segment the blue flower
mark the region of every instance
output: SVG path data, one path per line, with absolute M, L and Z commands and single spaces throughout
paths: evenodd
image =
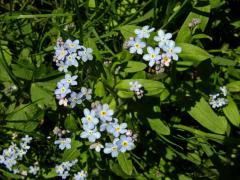
M 60 98 L 64 98 L 67 94 L 71 93 L 71 90 L 69 88 L 69 84 L 67 83 L 58 83 L 57 85 L 58 89 L 55 90 L 55 95 L 56 95 Z
M 85 180 L 87 176 L 87 172 L 86 172 L 82 170 L 81 171 L 75 174 L 74 175 L 74 180 Z
M 70 107 L 73 108 L 77 105 L 75 104 L 81 104 L 82 102 L 82 94 L 80 93 L 72 92 L 69 99 L 68 100 L 70 103 Z
M 105 154 L 110 154 L 110 152 L 112 157 L 117 157 L 119 152 L 117 142 L 120 140 L 117 138 L 115 138 L 113 142 L 114 143 L 105 143 L 105 147 L 103 151 L 104 151 Z
M 88 126 L 83 126 L 84 131 L 80 134 L 80 137 L 83 138 L 89 138 L 87 139 L 91 142 L 94 142 L 101 137 L 101 134 L 97 131 L 96 127 L 93 129 L 89 129 Z
M 67 148 L 65 149 L 71 149 L 71 139 L 69 138 L 61 138 L 57 140 L 53 143 L 57 145 L 58 144 L 59 145 L 59 149 L 63 150 L 63 149 Z
M 58 62 L 56 64 L 58 67 L 58 71 L 62 72 L 66 72 L 64 73 L 68 72 L 68 65 L 66 64 L 62 61 Z
M 83 124 L 83 125 L 88 127 L 88 129 L 92 129 L 96 126 L 94 125 L 97 125 L 99 121 L 95 116 L 95 111 L 93 110 L 89 111 L 89 109 L 85 108 L 84 111 L 84 115 L 86 116 L 81 119 Z
M 173 59 L 174 60 L 178 61 L 176 60 L 178 60 L 178 55 L 176 55 L 182 51 L 182 48 L 180 47 L 175 47 L 175 42 L 173 40 L 169 40 L 163 48 L 164 51 L 170 55 Z
M 161 29 L 157 32 L 158 34 L 158 36 L 156 36 L 155 35 L 154 40 L 158 42 L 160 44 L 158 44 L 160 48 L 162 48 L 166 45 L 167 41 L 168 41 L 172 38 L 172 34 L 170 33 L 166 33 L 162 30 Z
M 78 67 L 78 63 L 77 58 L 76 60 L 77 54 L 75 53 L 71 53 L 73 54 L 69 54 L 66 56 L 66 60 L 65 64 L 69 66 L 73 66 L 72 65 L 76 67 Z
M 67 48 L 70 53 L 75 53 L 77 50 L 78 49 L 80 48 L 79 44 L 79 40 L 76 40 L 72 41 L 69 39 L 67 39 L 65 43 L 65 47 Z
M 65 79 L 62 79 L 60 82 L 60 83 L 65 84 L 66 83 L 73 86 L 76 85 L 77 85 L 77 81 L 74 80 L 76 80 L 78 76 L 77 75 L 71 76 L 70 74 L 66 74 L 65 77 Z
M 125 123 L 120 124 L 116 123 L 117 124 L 114 124 L 111 126 L 110 133 L 114 135 L 114 137 L 117 137 L 121 134 L 125 134 L 127 131 L 126 127 L 127 129 L 127 124 Z
M 82 92 L 83 99 L 91 100 L 91 99 L 92 95 L 91 97 L 92 93 L 92 89 L 87 89 L 86 87 L 82 87 L 81 90 L 81 94 Z
M 154 50 L 153 48 L 149 46 L 150 47 L 147 47 L 148 54 L 145 54 L 143 57 L 144 60 L 149 61 L 149 66 L 152 67 L 157 61 L 161 59 L 161 55 L 159 54 L 160 52 L 160 48 L 156 47 Z
M 101 120 L 104 122 L 107 121 L 112 121 L 112 116 L 114 112 L 112 111 L 114 110 L 109 109 L 109 108 L 108 104 L 104 104 L 102 105 L 98 105 L 97 108 L 98 116 L 100 119 Z
M 93 55 L 92 54 L 93 50 L 90 48 L 85 48 L 84 46 L 80 46 L 80 48 L 78 52 L 79 57 L 85 62 L 89 60 L 93 60 Z
M 136 52 L 138 53 L 136 54 L 142 54 L 143 52 L 143 48 L 146 47 L 146 43 L 141 41 L 139 38 L 135 38 L 135 40 L 130 40 L 128 44 L 130 47 L 130 53 L 132 54 Z
M 140 90 L 142 86 L 138 81 L 134 81 L 129 83 L 130 85 L 130 91 L 135 91 L 136 92 Z
M 149 38 L 150 37 L 150 33 L 153 31 L 154 31 L 155 28 L 153 28 L 149 29 L 149 26 L 145 26 L 141 29 L 135 29 L 135 31 L 134 31 L 137 36 L 137 37 L 141 39 L 142 38 Z
M 128 137 L 124 135 L 123 135 L 119 138 L 121 139 L 117 142 L 119 150 L 120 151 L 123 153 L 127 151 L 129 151 L 133 149 L 134 145 L 133 141 L 131 137 Z
M 56 47 L 55 51 L 55 55 L 57 59 L 58 60 L 63 61 L 68 53 L 66 49 L 63 48 L 65 47 L 60 46 L 58 47 Z

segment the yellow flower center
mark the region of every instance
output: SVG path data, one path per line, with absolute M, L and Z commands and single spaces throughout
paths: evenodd
M 154 54 L 151 54 L 151 58 L 153 59 L 156 58 L 156 54 L 152 53 Z
M 106 111 L 101 111 L 101 113 L 100 113 L 102 116 L 106 116 L 107 112 L 106 114 Z
M 120 127 L 115 128 L 116 131 L 119 132 L 120 131 Z
M 72 42 L 69 46 L 71 47 L 69 48 L 74 48 L 75 46 L 74 42 L 73 44 Z
M 135 46 L 135 48 L 140 48 L 140 44 L 138 43 L 136 43 Z
M 127 141 L 123 141 L 122 144 L 122 146 L 126 147 L 127 145 L 128 147 L 128 142 Z
M 62 87 L 61 89 L 61 93 L 64 93 L 66 91 L 65 87 Z
M 92 117 L 89 115 L 87 118 L 88 122 L 91 122 L 92 121 Z

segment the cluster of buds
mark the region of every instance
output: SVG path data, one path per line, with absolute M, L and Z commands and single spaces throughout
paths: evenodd
M 68 130 L 62 129 L 56 126 L 53 130 L 54 135 L 58 135 L 56 136 L 61 137 L 63 136 L 70 133 L 70 131 Z
M 144 93 L 145 92 L 141 89 L 142 87 L 142 85 L 137 81 L 132 82 L 128 83 L 130 84 L 130 91 L 136 92 L 135 93 L 138 99 L 141 99 L 143 97 Z
M 197 18 L 193 18 L 192 20 L 188 25 L 190 29 L 192 29 L 197 26 L 197 25 L 201 23 L 201 19 Z

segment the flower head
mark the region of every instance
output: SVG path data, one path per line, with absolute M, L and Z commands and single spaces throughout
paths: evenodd
M 163 47 L 163 50 L 167 53 L 172 57 L 172 59 L 177 61 L 178 59 L 178 55 L 176 55 L 182 51 L 182 48 L 181 47 L 177 47 L 175 46 L 175 42 L 173 40 L 169 40 L 168 42 L 167 40 L 166 46 Z
M 121 139 L 117 142 L 119 150 L 120 151 L 123 153 L 127 151 L 128 151 L 132 150 L 134 146 L 133 141 L 131 137 L 128 137 L 124 135 L 123 135 L 119 138 Z
M 141 90 L 139 89 L 143 86 L 137 81 L 134 81 L 129 83 L 130 85 L 130 90 L 132 91 L 136 91 L 134 92 Z
M 90 145 L 90 149 L 95 149 L 95 151 L 100 152 L 103 147 L 104 149 L 104 146 L 99 142 L 95 143 L 94 143 Z
M 141 29 L 135 29 L 135 31 L 134 31 L 137 36 L 137 37 L 141 39 L 142 38 L 149 38 L 150 37 L 150 33 L 153 31 L 154 31 L 155 28 L 150 28 L 149 30 L 149 26 L 145 26 Z
M 93 110 L 90 111 L 89 109 L 85 108 L 84 111 L 84 115 L 86 116 L 81 119 L 84 126 L 86 126 L 90 129 L 92 129 L 96 126 L 94 125 L 97 125 L 99 121 L 96 117 L 95 115 L 95 111 Z
M 161 55 L 159 55 L 160 51 L 160 48 L 156 47 L 154 50 L 153 48 L 149 46 L 150 47 L 147 47 L 148 54 L 145 54 L 143 57 L 143 58 L 145 61 L 149 61 L 149 66 L 152 67 L 156 62 L 157 61 L 161 59 Z
M 143 52 L 143 48 L 146 47 L 146 43 L 141 41 L 139 38 L 135 38 L 135 40 L 133 40 L 129 41 L 130 51 L 131 54 L 135 53 L 136 51 L 137 53 L 138 54 L 142 54 Z
M 91 60 L 89 61 L 93 60 L 93 57 L 92 52 L 93 52 L 92 48 L 85 48 L 84 46 L 80 46 L 80 48 L 78 52 L 79 57 L 83 60 L 81 61 L 87 62 L 85 61 Z
M 75 53 L 77 50 L 78 49 L 80 48 L 79 44 L 79 40 L 76 40 L 72 41 L 69 39 L 67 39 L 65 43 L 65 46 L 67 50 L 71 53 Z
M 88 126 L 83 126 L 84 131 L 80 134 L 80 137 L 83 138 L 89 138 L 87 139 L 91 142 L 94 142 L 101 137 L 101 134 L 97 131 L 96 127 L 93 129 L 88 128 Z
M 168 41 L 172 38 L 172 34 L 170 33 L 166 33 L 162 30 L 161 29 L 157 32 L 158 34 L 158 36 L 156 36 L 155 35 L 154 40 L 158 42 L 160 44 L 158 44 L 160 48 L 163 48 L 167 42 Z
M 63 149 L 67 148 L 65 149 L 71 149 L 71 139 L 69 138 L 61 138 L 57 140 L 53 143 L 57 145 L 58 144 L 59 145 L 59 149 L 63 150 Z
M 82 170 L 81 171 L 75 174 L 74 175 L 74 180 L 85 180 L 87 176 L 87 172 L 86 172 Z
M 112 121 L 112 116 L 114 112 L 109 108 L 108 104 L 104 104 L 102 105 L 98 105 L 97 110 L 98 114 L 98 118 L 99 117 L 101 121 L 105 122 L 106 121 Z
M 106 154 L 110 154 L 110 152 L 112 157 L 117 157 L 119 152 L 118 146 L 117 143 L 119 140 L 118 138 L 115 138 L 113 142 L 114 143 L 105 143 L 104 153 Z

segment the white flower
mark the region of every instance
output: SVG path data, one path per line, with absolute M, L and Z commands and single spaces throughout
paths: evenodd
M 68 100 L 66 98 L 63 98 L 59 99 L 59 105 L 62 105 L 66 107 L 68 104 Z
M 63 149 L 67 148 L 65 149 L 71 149 L 71 139 L 69 138 L 61 138 L 57 140 L 53 143 L 55 144 L 59 144 L 59 149 L 63 150 Z
M 139 91 L 142 86 L 138 81 L 136 81 L 128 83 L 130 84 L 130 91 L 135 91 L 135 92 Z
M 182 48 L 180 47 L 175 47 L 175 42 L 171 40 L 169 40 L 163 48 L 164 51 L 170 55 L 173 59 L 174 60 L 178 61 L 176 60 L 178 60 L 178 55 L 176 55 L 182 51 Z
M 73 51 L 73 53 L 77 51 L 77 49 L 81 48 L 80 47 L 79 44 L 79 40 L 76 40 L 72 41 L 69 39 L 67 39 L 65 43 L 65 46 L 68 50 L 69 51 L 72 53 Z
M 119 150 L 120 151 L 123 153 L 126 153 L 124 152 L 128 151 L 132 150 L 134 146 L 133 141 L 131 137 L 128 137 L 124 135 L 123 135 L 119 138 L 121 139 L 117 142 Z
M 90 145 L 90 149 L 95 149 L 95 151 L 100 152 L 103 147 L 104 149 L 104 146 L 99 142 L 95 143 L 94 143 Z
M 141 39 L 142 38 L 149 38 L 150 37 L 150 33 L 153 31 L 154 31 L 155 28 L 153 28 L 149 29 L 149 26 L 145 26 L 141 29 L 135 29 L 135 31 L 134 31 L 137 36 L 137 37 Z
M 24 135 L 26 136 L 20 139 L 26 143 L 30 143 L 32 139 L 33 138 L 27 135 Z
M 158 36 L 156 36 L 155 35 L 154 40 L 158 42 L 160 44 L 158 44 L 160 48 L 163 48 L 167 42 L 168 41 L 172 38 L 172 34 L 171 33 L 167 33 L 165 34 L 163 30 L 160 29 L 157 33 L 158 33 Z
M 142 41 L 138 38 L 136 38 L 135 41 L 133 39 L 130 43 L 129 41 L 130 51 L 131 55 L 132 54 L 136 52 L 138 53 L 136 54 L 142 54 L 143 52 L 143 48 L 146 47 L 146 43 L 144 42 L 140 42 Z
M 226 87 L 227 86 L 223 86 L 219 88 L 221 89 L 220 90 L 223 95 L 223 96 L 227 96 L 228 91 Z
M 91 100 L 91 99 L 92 95 L 91 97 L 92 93 L 92 89 L 87 89 L 86 87 L 82 87 L 81 90 L 81 94 L 82 92 L 83 99 Z
M 150 47 L 147 47 L 148 54 L 145 54 L 143 57 L 143 58 L 145 61 L 149 61 L 149 66 L 152 67 L 156 62 L 157 61 L 161 59 L 161 55 L 159 55 L 160 51 L 160 48 L 156 47 L 154 50 L 153 48 L 149 46 Z
M 35 175 L 37 174 L 39 170 L 39 166 L 30 166 L 29 169 L 29 173 Z

